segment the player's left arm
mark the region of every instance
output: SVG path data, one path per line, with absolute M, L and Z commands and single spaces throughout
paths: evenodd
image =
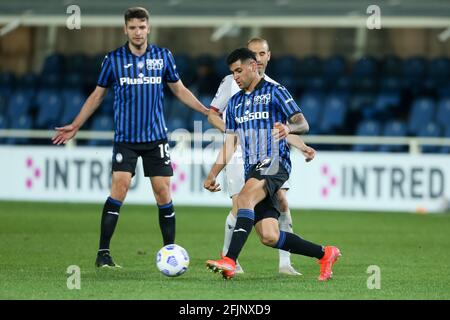
M 206 116 L 208 116 L 209 109 L 204 106 L 193 94 L 189 89 L 185 87 L 181 80 L 174 82 L 169 82 L 167 83 L 170 89 L 175 96 L 182 102 L 194 110 L 201 113 Z
M 238 137 L 235 133 L 227 132 L 225 136 L 225 140 L 223 145 L 218 155 L 216 160 L 204 182 L 204 188 L 212 192 L 216 192 L 221 190 L 220 185 L 216 182 L 216 178 L 223 169 L 231 159 L 236 149 L 237 145 L 237 141 Z
M 288 123 L 277 122 L 274 124 L 273 133 L 274 138 L 277 140 L 286 138 L 290 134 L 294 134 L 299 135 L 307 133 L 309 130 L 309 125 L 303 114 L 301 109 L 296 103 L 288 91 L 282 86 L 278 86 L 274 92 L 274 100 L 277 104 L 280 109 L 284 114 L 288 120 Z
M 305 161 L 308 162 L 312 161 L 315 157 L 316 151 L 315 149 L 305 144 L 303 140 L 297 135 L 295 135 L 289 134 L 286 139 L 288 143 L 298 149 L 302 153 L 305 158 Z

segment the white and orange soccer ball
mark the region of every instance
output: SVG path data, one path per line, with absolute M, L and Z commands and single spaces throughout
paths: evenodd
M 159 271 L 166 276 L 171 277 L 176 277 L 181 275 L 187 271 L 189 264 L 189 257 L 187 251 L 182 247 L 178 245 L 174 244 L 170 244 L 165 246 L 159 250 L 156 256 L 156 265 Z

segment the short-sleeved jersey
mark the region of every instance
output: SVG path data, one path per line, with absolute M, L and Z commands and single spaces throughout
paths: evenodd
M 210 104 L 210 107 L 219 113 L 223 114 L 224 121 L 226 121 L 225 112 L 226 114 L 226 108 L 231 97 L 241 90 L 235 81 L 232 74 L 231 74 L 224 77 L 213 99 Z M 266 75 L 264 75 L 264 80 L 271 83 L 278 84 L 277 82 Z
M 268 82 L 262 79 L 251 93 L 246 93 L 243 89 L 230 98 L 226 113 L 226 128 L 228 132 L 234 132 L 238 134 L 244 158 L 245 175 L 247 175 L 251 166 L 269 158 L 274 162 L 279 162 L 289 174 L 291 170 L 290 152 L 286 139 L 282 139 L 277 142 L 272 138 L 272 130 L 276 122 L 285 123 L 293 116 L 298 113 L 302 113 L 301 109 L 296 103 L 286 88 L 278 84 Z
M 114 142 L 145 143 L 167 138 L 167 130 L 165 121 L 163 104 L 164 98 L 163 90 L 164 82 L 176 82 L 180 79 L 173 56 L 169 50 L 152 45 L 148 45 L 145 53 L 141 57 L 133 54 L 127 44 L 107 54 L 104 59 L 98 80 L 97 85 L 103 87 L 114 87 L 114 115 L 115 133 Z

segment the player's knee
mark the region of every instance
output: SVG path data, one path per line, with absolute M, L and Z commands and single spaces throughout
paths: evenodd
M 272 231 L 266 232 L 263 231 L 260 235 L 260 240 L 264 245 L 268 246 L 273 247 L 277 244 L 279 236 L 277 233 Z
M 126 196 L 129 189 L 129 185 L 128 181 L 124 180 L 120 180 L 114 183 L 111 193 L 112 198 L 123 202 Z
M 159 204 L 166 204 L 170 202 L 171 200 L 170 188 L 167 186 L 161 186 L 154 190 L 155 198 L 156 202 Z
M 237 202 L 238 208 L 251 208 L 253 207 L 251 199 L 251 196 L 247 193 L 240 193 L 238 196 Z

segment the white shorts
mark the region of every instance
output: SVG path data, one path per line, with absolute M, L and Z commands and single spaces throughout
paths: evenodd
M 243 187 L 245 183 L 244 162 L 242 155 L 242 152 L 239 145 L 238 148 L 234 154 L 230 161 L 225 168 L 225 175 L 227 186 L 227 190 L 230 198 L 239 193 Z M 290 184 L 288 179 L 283 185 L 280 189 L 286 189 L 286 190 L 290 189 Z

